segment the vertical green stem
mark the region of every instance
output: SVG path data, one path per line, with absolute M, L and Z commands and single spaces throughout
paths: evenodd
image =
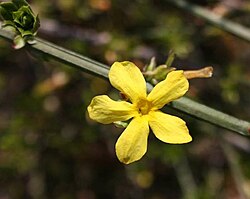
M 236 152 L 231 145 L 226 142 L 222 140 L 221 143 L 222 148 L 227 159 L 233 176 L 235 181 L 236 186 L 238 190 L 240 197 L 240 199 L 246 199 L 248 198 L 245 192 L 243 186 L 244 188 L 244 176 L 241 170 L 238 157 Z

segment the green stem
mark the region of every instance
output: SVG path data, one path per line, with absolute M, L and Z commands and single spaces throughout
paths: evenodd
M 184 97 L 171 103 L 171 106 L 176 109 L 184 112 L 188 114 L 211 123 L 229 130 L 231 130 L 244 135 L 250 135 L 250 123 L 236 118 L 223 113 L 196 102 L 190 99 Z M 54 44 L 38 38 L 36 38 L 37 43 L 30 46 L 26 46 L 27 49 L 34 50 L 42 53 L 52 57 L 71 66 L 78 68 L 85 72 L 91 73 L 105 78 L 108 78 L 109 67 L 93 60 L 61 47 Z M 11 40 L 14 37 L 10 33 L 4 30 L 0 29 L 0 37 Z
M 35 50 L 41 52 L 58 60 L 59 61 L 67 64 L 77 68 L 85 72 L 100 76 L 101 77 L 108 78 L 108 75 L 109 67 L 105 65 L 100 63 L 81 55 L 61 47 L 47 41 L 37 38 L 36 40 L 37 42 L 31 46 L 30 47 Z
M 181 111 L 189 114 L 197 118 L 201 119 L 210 123 L 224 128 L 232 131 L 237 132 L 243 135 L 250 135 L 250 123 L 246 121 L 238 119 L 234 117 L 204 105 L 196 102 L 192 100 L 185 97 L 184 97 L 172 102 L 172 107 Z
M 83 71 L 89 73 L 100 76 L 101 77 L 108 78 L 108 75 L 109 67 L 86 57 L 69 50 L 56 45 L 52 43 L 39 38 L 36 38 L 36 43 L 30 46 L 28 45 L 24 48 L 29 48 L 32 50 L 34 50 L 44 54 L 57 60 L 66 64 L 70 65 Z M 4 30 L 0 28 L 0 37 L 7 39 L 11 41 L 13 40 L 14 34 L 10 32 Z
M 190 3 L 184 0 L 168 0 L 166 1 L 170 2 L 179 8 L 183 9 L 191 13 L 196 16 L 201 18 L 215 26 L 236 36 L 249 42 L 250 42 L 250 29 L 241 25 L 226 19 L 225 19 L 218 15 L 208 10 L 196 5 Z
M 177 161 L 172 163 L 176 173 L 176 175 L 180 185 L 183 192 L 183 199 L 192 199 L 197 198 L 197 186 L 193 177 L 191 169 L 188 162 L 187 156 L 186 156 L 185 151 L 179 161 Z
M 224 154 L 226 157 L 231 171 L 235 181 L 235 183 L 239 193 L 240 199 L 246 199 L 248 198 L 246 192 L 245 194 L 244 186 L 245 182 L 244 175 L 240 166 L 238 155 L 237 153 L 232 146 L 228 143 L 222 140 L 221 139 L 221 144 Z

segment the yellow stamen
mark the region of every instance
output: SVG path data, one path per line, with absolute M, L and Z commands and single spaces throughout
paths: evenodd
M 152 107 L 152 103 L 146 100 L 147 99 L 143 99 L 141 100 L 137 103 L 138 111 L 140 114 L 144 115 L 148 114 Z

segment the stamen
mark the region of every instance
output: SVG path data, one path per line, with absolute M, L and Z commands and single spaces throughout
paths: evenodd
M 152 107 L 151 101 L 150 103 L 149 101 L 142 99 L 144 100 L 140 100 L 137 105 L 138 109 L 138 112 L 143 115 L 149 114 L 148 113 Z

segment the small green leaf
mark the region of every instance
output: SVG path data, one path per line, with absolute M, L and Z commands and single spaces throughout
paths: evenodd
M 12 0 L 13 3 L 19 8 L 23 6 L 29 6 L 29 4 L 24 0 Z
M 36 42 L 36 41 L 33 37 L 29 37 L 31 38 L 27 39 L 27 43 L 32 45 L 33 44 L 37 43 Z
M 145 66 L 144 72 L 145 70 L 145 72 L 148 71 L 152 71 L 156 68 L 156 64 L 155 57 L 152 57 L 149 64 Z
M 172 50 L 169 52 L 168 60 L 167 58 L 165 65 L 166 64 L 167 67 L 170 67 L 172 64 L 174 60 L 176 55 L 175 54 Z
M 166 78 L 167 74 L 171 72 L 172 71 L 176 70 L 176 69 L 172 67 L 168 67 L 167 65 L 161 65 L 157 67 L 154 71 L 155 72 L 154 79 L 157 79 L 155 80 L 160 81 Z
M 12 18 L 11 12 L 10 14 L 8 11 L 5 11 L 7 10 L 1 7 L 0 8 L 0 14 L 3 20 L 11 20 Z
M 33 28 L 33 24 L 35 20 L 35 16 L 34 15 L 28 6 L 24 6 L 22 7 L 17 11 L 13 12 L 13 14 L 14 22 L 21 27 L 26 30 L 28 29 L 32 30 Z
M 129 125 L 128 124 L 127 122 L 119 121 L 115 121 L 117 122 L 113 122 L 117 128 L 125 128 Z
M 14 38 L 13 43 L 14 41 L 14 49 L 19 49 L 25 46 L 25 42 L 23 38 L 19 35 L 18 35 Z
M 2 2 L 1 4 L 0 2 L 0 6 L 10 12 L 12 12 L 18 10 L 18 7 L 14 4 L 12 3 L 14 2 Z
M 3 29 L 4 28 L 10 26 L 12 26 L 14 29 L 15 31 L 15 25 L 13 21 L 7 20 L 8 21 L 4 21 L 2 24 Z
M 38 29 L 40 26 L 40 21 L 38 15 L 37 15 L 35 19 L 32 31 L 35 35 L 37 33 Z
M 27 41 L 30 45 L 34 43 L 34 36 L 35 36 L 40 25 L 39 17 L 35 15 L 31 9 L 28 3 L 24 0 L 12 0 L 12 2 L 5 2 L 0 4 L 0 13 L 3 19 L 4 19 L 3 26 L 4 27 L 10 29 L 11 29 L 11 31 L 15 32 L 16 36 L 14 40 L 14 45 L 15 49 L 18 49 L 24 46 L 24 45 Z
M 21 36 L 24 37 L 28 36 L 32 36 L 34 34 L 30 31 L 29 30 L 25 31 L 22 31 Z
M 0 4 L 0 13 L 3 19 L 6 20 L 13 20 L 12 13 L 13 12 L 17 10 L 18 8 L 11 2 L 3 2 L 1 3 Z

